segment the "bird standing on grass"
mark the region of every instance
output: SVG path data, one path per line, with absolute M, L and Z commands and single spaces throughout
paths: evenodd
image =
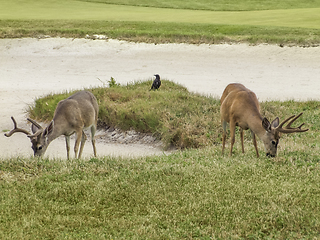
M 150 90 L 155 90 L 159 89 L 160 85 L 161 87 L 161 83 L 160 76 L 157 74 L 153 75 L 157 78 L 154 80 Z

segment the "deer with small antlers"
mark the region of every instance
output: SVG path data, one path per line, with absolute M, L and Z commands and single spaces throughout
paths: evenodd
M 32 144 L 32 148 L 34 152 L 34 156 L 42 156 L 51 142 L 59 136 L 64 135 L 66 140 L 67 157 L 69 160 L 70 140 L 70 136 L 75 133 L 76 137 L 74 149 L 75 157 L 81 158 L 84 145 L 87 138 L 83 130 L 87 128 L 91 128 L 91 138 L 94 154 L 96 157 L 96 149 L 94 136 L 97 128 L 97 123 L 99 107 L 96 99 L 94 95 L 87 91 L 80 91 L 65 99 L 59 102 L 55 110 L 53 119 L 45 129 L 41 127 L 41 125 L 35 121 L 29 118 L 26 119 L 33 124 L 31 127 L 33 134 L 24 129 L 18 128 L 15 118 L 11 117 L 15 127 L 8 133 L 4 135 L 9 137 L 18 132 L 26 134 L 30 139 Z M 79 144 L 80 146 L 80 152 L 79 149 Z
M 280 137 L 280 133 L 286 133 L 305 132 L 310 129 L 301 129 L 304 123 L 294 129 L 291 125 L 303 114 L 301 113 L 296 116 L 294 115 L 286 119 L 280 124 L 278 116 L 270 123 L 268 119 L 261 116 L 259 103 L 255 93 L 250 90 L 243 85 L 238 83 L 234 83 L 228 85 L 225 89 L 220 100 L 221 106 L 220 105 L 221 121 L 223 127 L 222 150 L 222 154 L 224 153 L 226 136 L 226 132 L 227 122 L 230 126 L 231 143 L 230 150 L 230 156 L 232 155 L 232 151 L 235 140 L 235 130 L 236 126 L 240 126 L 240 134 L 242 147 L 242 151 L 244 154 L 243 131 L 250 128 L 257 157 L 259 157 L 259 154 L 255 135 L 257 135 L 263 142 L 267 156 L 274 157 L 276 156 L 278 144 Z M 283 125 L 288 122 L 286 126 Z

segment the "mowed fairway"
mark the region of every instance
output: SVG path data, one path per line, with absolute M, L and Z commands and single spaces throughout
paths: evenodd
M 264 26 L 293 27 L 320 29 L 320 8 L 283 9 L 275 10 L 247 11 L 218 11 L 196 10 L 161 8 L 118 5 L 78 1 L 64 1 L 60 0 L 54 1 L 42 1 L 26 0 L 22 1 L 12 0 L 14 1 L 0 0 L 0 20 L 94 20 L 117 21 L 140 22 L 138 21 L 153 22 L 165 22 L 184 23 L 207 24 L 241 25 Z

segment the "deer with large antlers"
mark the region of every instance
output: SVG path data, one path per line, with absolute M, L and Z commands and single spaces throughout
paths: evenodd
M 304 123 L 295 128 L 291 127 L 292 123 L 296 121 L 302 114 L 302 113 L 296 116 L 294 115 L 288 118 L 281 123 L 279 123 L 279 117 L 276 118 L 270 123 L 268 119 L 261 116 L 259 103 L 255 93 L 250 90 L 243 85 L 238 83 L 234 83 L 228 85 L 223 92 L 220 103 L 221 122 L 223 127 L 222 150 L 222 154 L 224 154 L 226 135 L 227 122 L 230 126 L 231 143 L 230 150 L 230 156 L 232 155 L 232 151 L 235 140 L 235 130 L 236 126 L 240 126 L 240 134 L 242 147 L 242 151 L 244 154 L 243 131 L 250 128 L 257 157 L 259 157 L 259 154 L 255 135 L 257 135 L 263 142 L 267 156 L 276 157 L 277 149 L 280 137 L 280 133 L 286 133 L 305 132 L 310 129 L 301 129 Z M 288 122 L 286 126 L 283 125 Z
M 94 95 L 87 91 L 81 91 L 74 94 L 68 98 L 59 102 L 56 108 L 53 119 L 45 129 L 35 121 L 29 118 L 26 119 L 32 123 L 31 129 L 33 133 L 32 134 L 28 131 L 24 129 L 18 128 L 15 118 L 11 117 L 15 127 L 8 133 L 4 135 L 9 137 L 15 133 L 20 132 L 26 134 L 30 139 L 32 144 L 32 148 L 34 152 L 34 156 L 42 156 L 51 142 L 59 136 L 64 135 L 66 140 L 67 156 L 69 160 L 70 140 L 70 136 L 75 133 L 76 137 L 74 149 L 75 157 L 81 158 L 84 145 L 87 138 L 83 130 L 86 128 L 91 128 L 91 138 L 94 154 L 96 157 L 96 149 L 94 136 L 97 128 L 98 111 L 99 109 L 97 101 Z M 80 152 L 79 149 L 79 144 L 80 146 Z

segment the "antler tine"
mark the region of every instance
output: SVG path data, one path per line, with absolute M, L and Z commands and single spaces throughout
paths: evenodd
M 301 113 L 296 116 L 294 115 L 288 118 L 279 125 L 276 129 L 278 132 L 287 133 L 304 132 L 308 131 L 310 129 L 301 129 L 301 127 L 306 123 L 303 123 L 299 126 L 295 128 L 291 127 L 291 124 L 295 122 L 303 113 L 302 111 Z M 283 128 L 284 123 L 288 122 L 291 118 L 291 121 Z
M 30 133 L 28 131 L 17 127 L 17 124 L 13 116 L 11 118 L 14 124 L 14 128 L 7 134 L 8 133 L 4 134 L 6 137 L 9 137 L 13 135 L 14 133 L 19 132 L 25 133 L 26 135 L 30 135 Z
M 36 122 L 35 120 L 28 118 L 26 119 L 33 124 L 39 129 L 43 129 L 41 125 Z
M 275 129 L 282 129 L 282 126 L 291 119 L 295 117 L 295 115 L 293 115 L 289 117 L 279 124 L 279 126 Z M 293 123 L 291 122 L 290 122 L 291 124 Z
M 17 128 L 17 124 L 16 121 L 12 115 L 11 118 L 14 124 L 14 128 Z
M 295 120 L 298 119 L 303 113 L 302 111 L 300 114 L 297 115 L 297 116 L 294 115 L 292 117 L 294 117 L 293 119 L 287 124 L 287 127 L 291 127 L 291 125 Z M 295 116 L 295 117 L 294 116 Z

